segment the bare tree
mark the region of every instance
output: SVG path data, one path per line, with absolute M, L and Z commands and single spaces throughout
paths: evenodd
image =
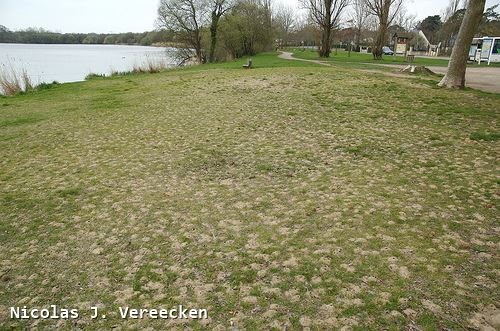
M 283 42 L 283 45 L 287 45 L 290 33 L 297 27 L 297 19 L 295 11 L 292 7 L 284 5 L 279 5 L 272 10 L 275 12 L 273 23 L 278 29 L 278 33 Z
M 297 23 L 293 34 L 295 39 L 300 42 L 300 45 L 306 46 L 310 46 L 315 44 L 317 38 L 318 32 L 316 25 L 312 22 L 309 15 L 305 13 L 297 14 Z
M 350 17 L 351 20 L 355 29 L 355 45 L 359 47 L 361 40 L 362 32 L 366 25 L 369 15 L 368 9 L 366 5 L 366 0 L 352 0 L 352 9 Z
M 404 29 L 405 31 L 409 31 L 413 30 L 416 26 L 417 24 L 416 15 L 414 14 L 409 14 L 407 10 L 404 6 L 401 6 L 401 7 L 398 13 L 396 13 L 393 24 L 397 25 Z
M 320 57 L 329 57 L 331 49 L 331 38 L 332 32 L 339 24 L 343 12 L 349 3 L 349 0 L 302 0 L 303 7 L 307 9 L 313 21 L 321 30 L 321 44 L 319 52 Z
M 454 45 L 447 72 L 438 85 L 442 87 L 455 88 L 463 88 L 465 85 L 465 77 L 468 51 L 476 30 L 480 23 L 485 7 L 485 0 L 469 0 L 465 15 L 460 28 L 455 45 Z
M 387 34 L 388 28 L 402 7 L 405 0 L 366 0 L 366 4 L 370 13 L 378 18 L 379 25 L 375 44 L 373 48 L 373 57 L 376 59 L 382 59 L 382 49 L 384 46 L 387 38 Z
M 210 5 L 211 7 L 211 12 L 210 35 L 210 48 L 209 53 L 208 62 L 215 62 L 215 52 L 217 41 L 217 35 L 220 18 L 228 11 L 232 8 L 233 2 L 232 0 L 212 0 Z
M 184 48 L 179 54 L 185 54 L 186 57 L 195 57 L 197 62 L 201 63 L 205 63 L 205 55 L 202 46 L 202 27 L 206 19 L 206 3 L 202 0 L 160 0 L 158 11 L 157 26 L 177 32 L 179 37 L 179 41 L 183 44 Z M 186 58 L 182 60 L 189 60 Z
M 443 16 L 443 21 L 447 21 L 451 16 L 460 9 L 465 7 L 466 3 L 466 0 L 465 1 L 459 0 L 449 0 L 449 4 L 448 5 L 445 9 L 442 16 Z M 461 6 L 461 5 L 463 1 L 465 5 Z

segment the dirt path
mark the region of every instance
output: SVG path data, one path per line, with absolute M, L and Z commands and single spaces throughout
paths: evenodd
M 280 58 L 288 60 L 294 60 L 308 62 L 314 63 L 325 66 L 333 66 L 332 64 L 317 60 L 313 60 L 303 59 L 293 57 L 291 52 L 280 52 L 282 53 L 277 56 Z

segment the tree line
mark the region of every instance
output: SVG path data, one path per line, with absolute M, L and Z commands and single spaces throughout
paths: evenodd
M 301 0 L 302 7 L 307 9 L 307 24 L 314 28 L 318 42 L 319 57 L 329 57 L 332 46 L 332 36 L 347 24 L 360 33 L 371 19 L 375 33 L 372 43 L 372 51 L 374 59 L 382 59 L 383 49 L 388 43 L 389 29 L 397 22 L 401 28 L 404 24 L 408 30 L 417 27 L 428 30 L 428 23 L 433 20 L 437 21 L 436 29 L 448 29 L 451 34 L 448 39 L 455 38 L 447 74 L 438 85 L 452 88 L 465 86 L 465 75 L 468 50 L 472 40 L 481 26 L 495 33 L 498 22 L 497 5 L 485 10 L 485 0 L 451 0 L 443 16 L 447 23 L 440 25 L 436 17 L 430 17 L 415 25 L 415 16 L 408 15 L 405 6 L 407 0 Z M 228 54 L 235 57 L 247 54 L 250 55 L 267 48 L 271 45 L 278 29 L 286 34 L 293 29 L 296 18 L 287 10 L 274 10 L 270 0 L 161 0 L 158 10 L 157 26 L 174 31 L 181 44 L 185 45 L 183 55 L 187 59 L 194 59 L 200 63 L 217 61 L 220 53 L 225 58 Z M 349 7 L 351 20 L 345 18 Z
M 178 54 L 186 60 L 190 59 L 200 63 L 211 62 L 255 54 L 257 52 L 283 46 L 311 45 L 317 46 L 320 57 L 329 57 L 334 41 L 356 45 L 370 45 L 375 59 L 382 59 L 382 47 L 392 45 L 391 38 L 395 32 L 413 32 L 418 29 L 423 31 L 431 44 L 441 43 L 442 49 L 449 51 L 455 42 L 465 13 L 466 0 L 449 0 L 450 4 L 441 15 L 430 16 L 419 22 L 413 14 L 409 13 L 406 7 L 408 0 L 300 0 L 300 7 L 306 10 L 304 15 L 300 15 L 292 8 L 267 0 L 160 0 L 157 22 L 158 27 L 174 32 L 174 39 L 185 48 Z M 500 35 L 500 18 L 495 5 L 485 11 L 479 26 L 474 30 L 477 36 Z M 419 47 L 419 35 L 414 33 L 414 46 Z
M 139 45 L 150 45 L 158 43 L 165 43 L 172 42 L 173 38 L 173 31 L 162 30 L 137 33 L 129 32 L 125 33 L 109 34 L 85 33 L 61 33 L 53 32 L 40 28 L 32 28 L 16 31 L 10 31 L 7 27 L 0 25 L 0 43 L 15 43 L 38 44 L 116 44 Z
M 466 8 L 454 7 L 448 7 L 443 16 L 437 15 L 429 16 L 417 24 L 417 28 L 423 31 L 431 43 L 434 44 L 441 42 L 447 47 L 453 46 L 452 44 L 455 40 L 466 12 Z M 476 33 L 479 36 L 496 36 L 500 35 L 500 15 L 497 11 L 499 6 L 498 4 L 490 7 L 485 10 L 479 23 Z M 456 0 L 452 0 L 452 3 L 456 3 Z
M 449 4 L 441 14 L 429 16 L 421 21 L 416 21 L 416 16 L 408 12 L 406 7 L 408 0 L 301 0 L 303 7 L 308 10 L 309 20 L 319 32 L 320 36 L 318 46 L 320 57 L 329 57 L 333 38 L 358 47 L 362 45 L 371 47 L 374 59 L 382 59 L 382 47 L 392 45 L 392 36 L 396 33 L 406 33 L 413 36 L 411 42 L 416 48 L 420 48 L 421 41 L 416 31 L 420 30 L 424 33 L 430 44 L 441 46 L 440 50 L 448 53 L 456 42 L 461 24 L 464 19 L 468 0 L 449 0 Z M 474 32 L 474 36 L 493 36 L 500 35 L 500 14 L 498 13 L 499 5 L 497 4 L 485 10 L 479 23 Z

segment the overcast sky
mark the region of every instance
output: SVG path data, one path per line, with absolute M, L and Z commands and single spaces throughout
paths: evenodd
M 154 21 L 159 0 L 0 0 L 0 24 L 14 30 L 30 27 L 41 27 L 52 31 L 63 32 L 96 32 L 100 33 L 121 32 L 140 32 L 154 29 Z M 408 12 L 416 15 L 419 20 L 430 15 L 441 14 L 449 0 L 408 0 Z M 298 0 L 275 0 L 288 4 L 299 9 Z M 499 3 L 500 0 L 486 0 L 487 7 Z

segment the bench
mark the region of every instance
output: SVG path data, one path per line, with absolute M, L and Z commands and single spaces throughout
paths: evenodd
M 252 67 L 252 59 L 250 58 L 247 63 L 248 64 L 243 65 L 243 68 L 247 69 L 251 69 Z
M 406 62 L 411 63 L 414 61 L 415 55 L 406 55 Z

